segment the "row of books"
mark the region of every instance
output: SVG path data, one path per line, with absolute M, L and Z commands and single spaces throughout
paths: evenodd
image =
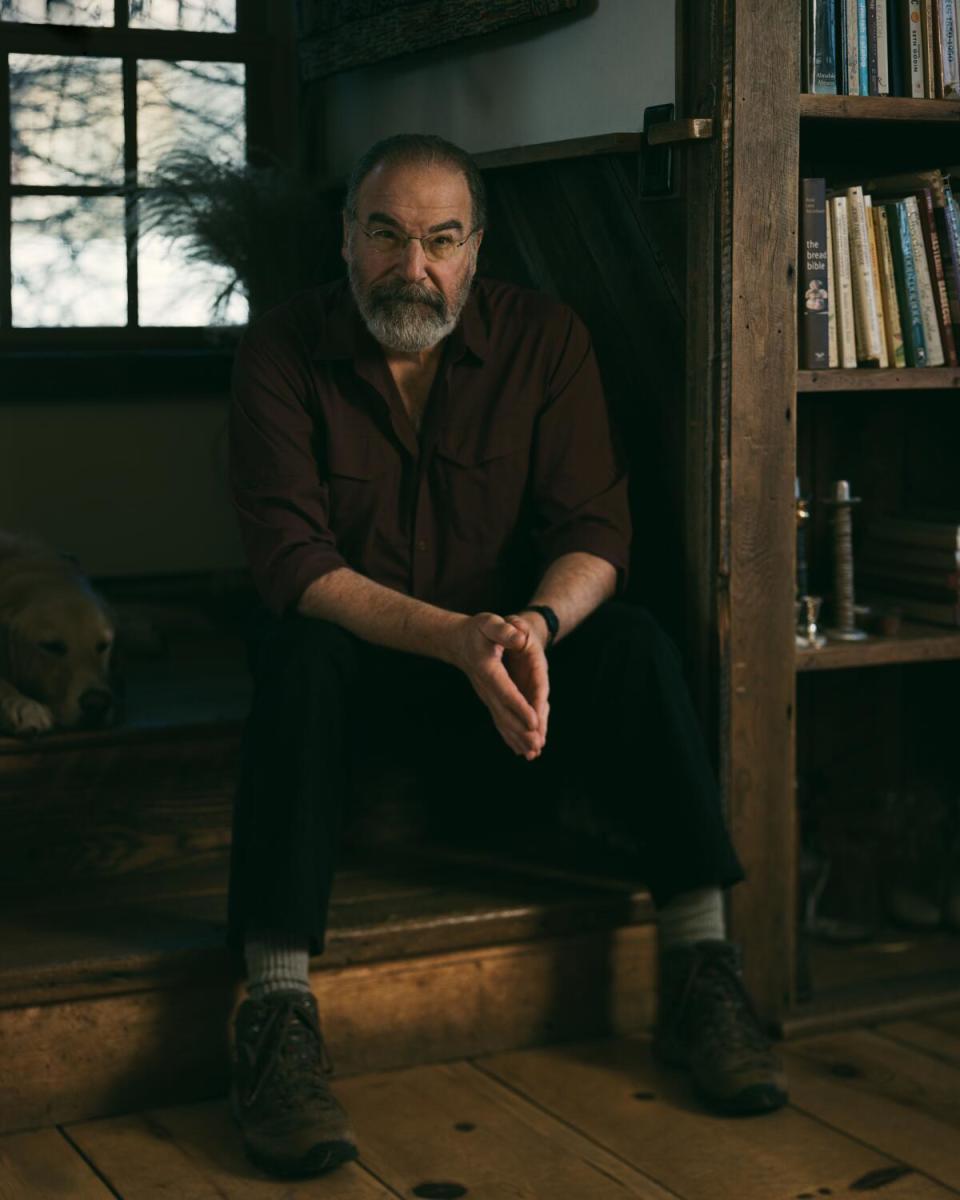
M 857 555 L 855 580 L 858 595 L 874 604 L 899 608 L 904 616 L 918 620 L 960 627 L 960 524 L 950 522 L 889 517 L 875 520 L 868 525 L 864 541 Z
M 813 93 L 955 99 L 960 97 L 960 53 L 958 49 L 958 27 L 960 23 L 960 0 L 804 0 L 803 16 L 804 44 L 804 90 Z
M 956 366 L 960 334 L 960 208 L 951 186 L 951 171 L 928 170 L 881 177 L 861 183 L 828 188 L 823 177 L 801 180 L 799 344 L 799 366 L 806 369 L 872 367 L 919 367 Z

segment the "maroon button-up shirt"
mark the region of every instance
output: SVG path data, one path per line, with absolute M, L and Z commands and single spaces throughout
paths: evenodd
M 566 553 L 581 550 L 607 559 L 618 569 L 617 596 L 626 589 L 631 531 L 624 454 L 610 420 L 591 343 L 583 324 L 567 306 L 528 290 L 478 277 L 455 330 L 448 338 L 417 437 L 379 346 L 365 328 L 345 281 L 303 292 L 253 322 L 242 338 L 235 361 L 230 419 L 230 481 L 241 534 L 256 585 L 266 605 L 279 616 L 293 608 L 310 582 L 344 565 L 386 586 L 452 611 L 508 613 L 527 602 L 549 562 Z

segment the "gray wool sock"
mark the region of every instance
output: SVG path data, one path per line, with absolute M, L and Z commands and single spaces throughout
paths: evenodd
M 250 997 L 259 1000 L 272 993 L 284 990 L 299 990 L 310 991 L 308 941 L 306 936 L 292 935 L 262 930 L 248 930 L 244 950 L 247 969 L 247 989 Z
M 688 891 L 675 896 L 657 911 L 657 919 L 660 951 L 704 940 L 724 940 L 726 936 L 722 891 L 715 887 Z

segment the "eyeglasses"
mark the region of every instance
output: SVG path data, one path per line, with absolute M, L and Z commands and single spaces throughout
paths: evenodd
M 407 247 L 411 241 L 420 241 L 426 257 L 432 261 L 444 261 L 452 258 L 477 230 L 473 229 L 460 241 L 455 240 L 451 233 L 442 231 L 418 237 L 407 235 L 392 227 L 376 226 L 369 229 L 357 221 L 360 228 L 370 241 L 375 251 L 385 256 L 394 256 L 406 251 Z

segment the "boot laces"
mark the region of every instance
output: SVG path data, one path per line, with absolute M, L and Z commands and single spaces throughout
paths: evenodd
M 250 1051 L 255 1073 L 253 1086 L 245 1097 L 245 1103 L 250 1107 L 270 1086 L 280 1107 L 290 1109 L 309 1099 L 332 1109 L 340 1107 L 329 1090 L 326 1079 L 333 1070 L 333 1064 L 325 1044 L 317 1015 L 309 1001 L 294 1000 L 266 1005 L 266 1019 L 253 1021 L 247 1031 L 255 1040 Z
M 735 961 L 728 955 L 698 953 L 687 977 L 675 1011 L 677 1024 L 686 1023 L 704 1044 L 729 1050 L 768 1051 L 771 1043 L 763 1031 L 760 1017 L 745 987 Z

